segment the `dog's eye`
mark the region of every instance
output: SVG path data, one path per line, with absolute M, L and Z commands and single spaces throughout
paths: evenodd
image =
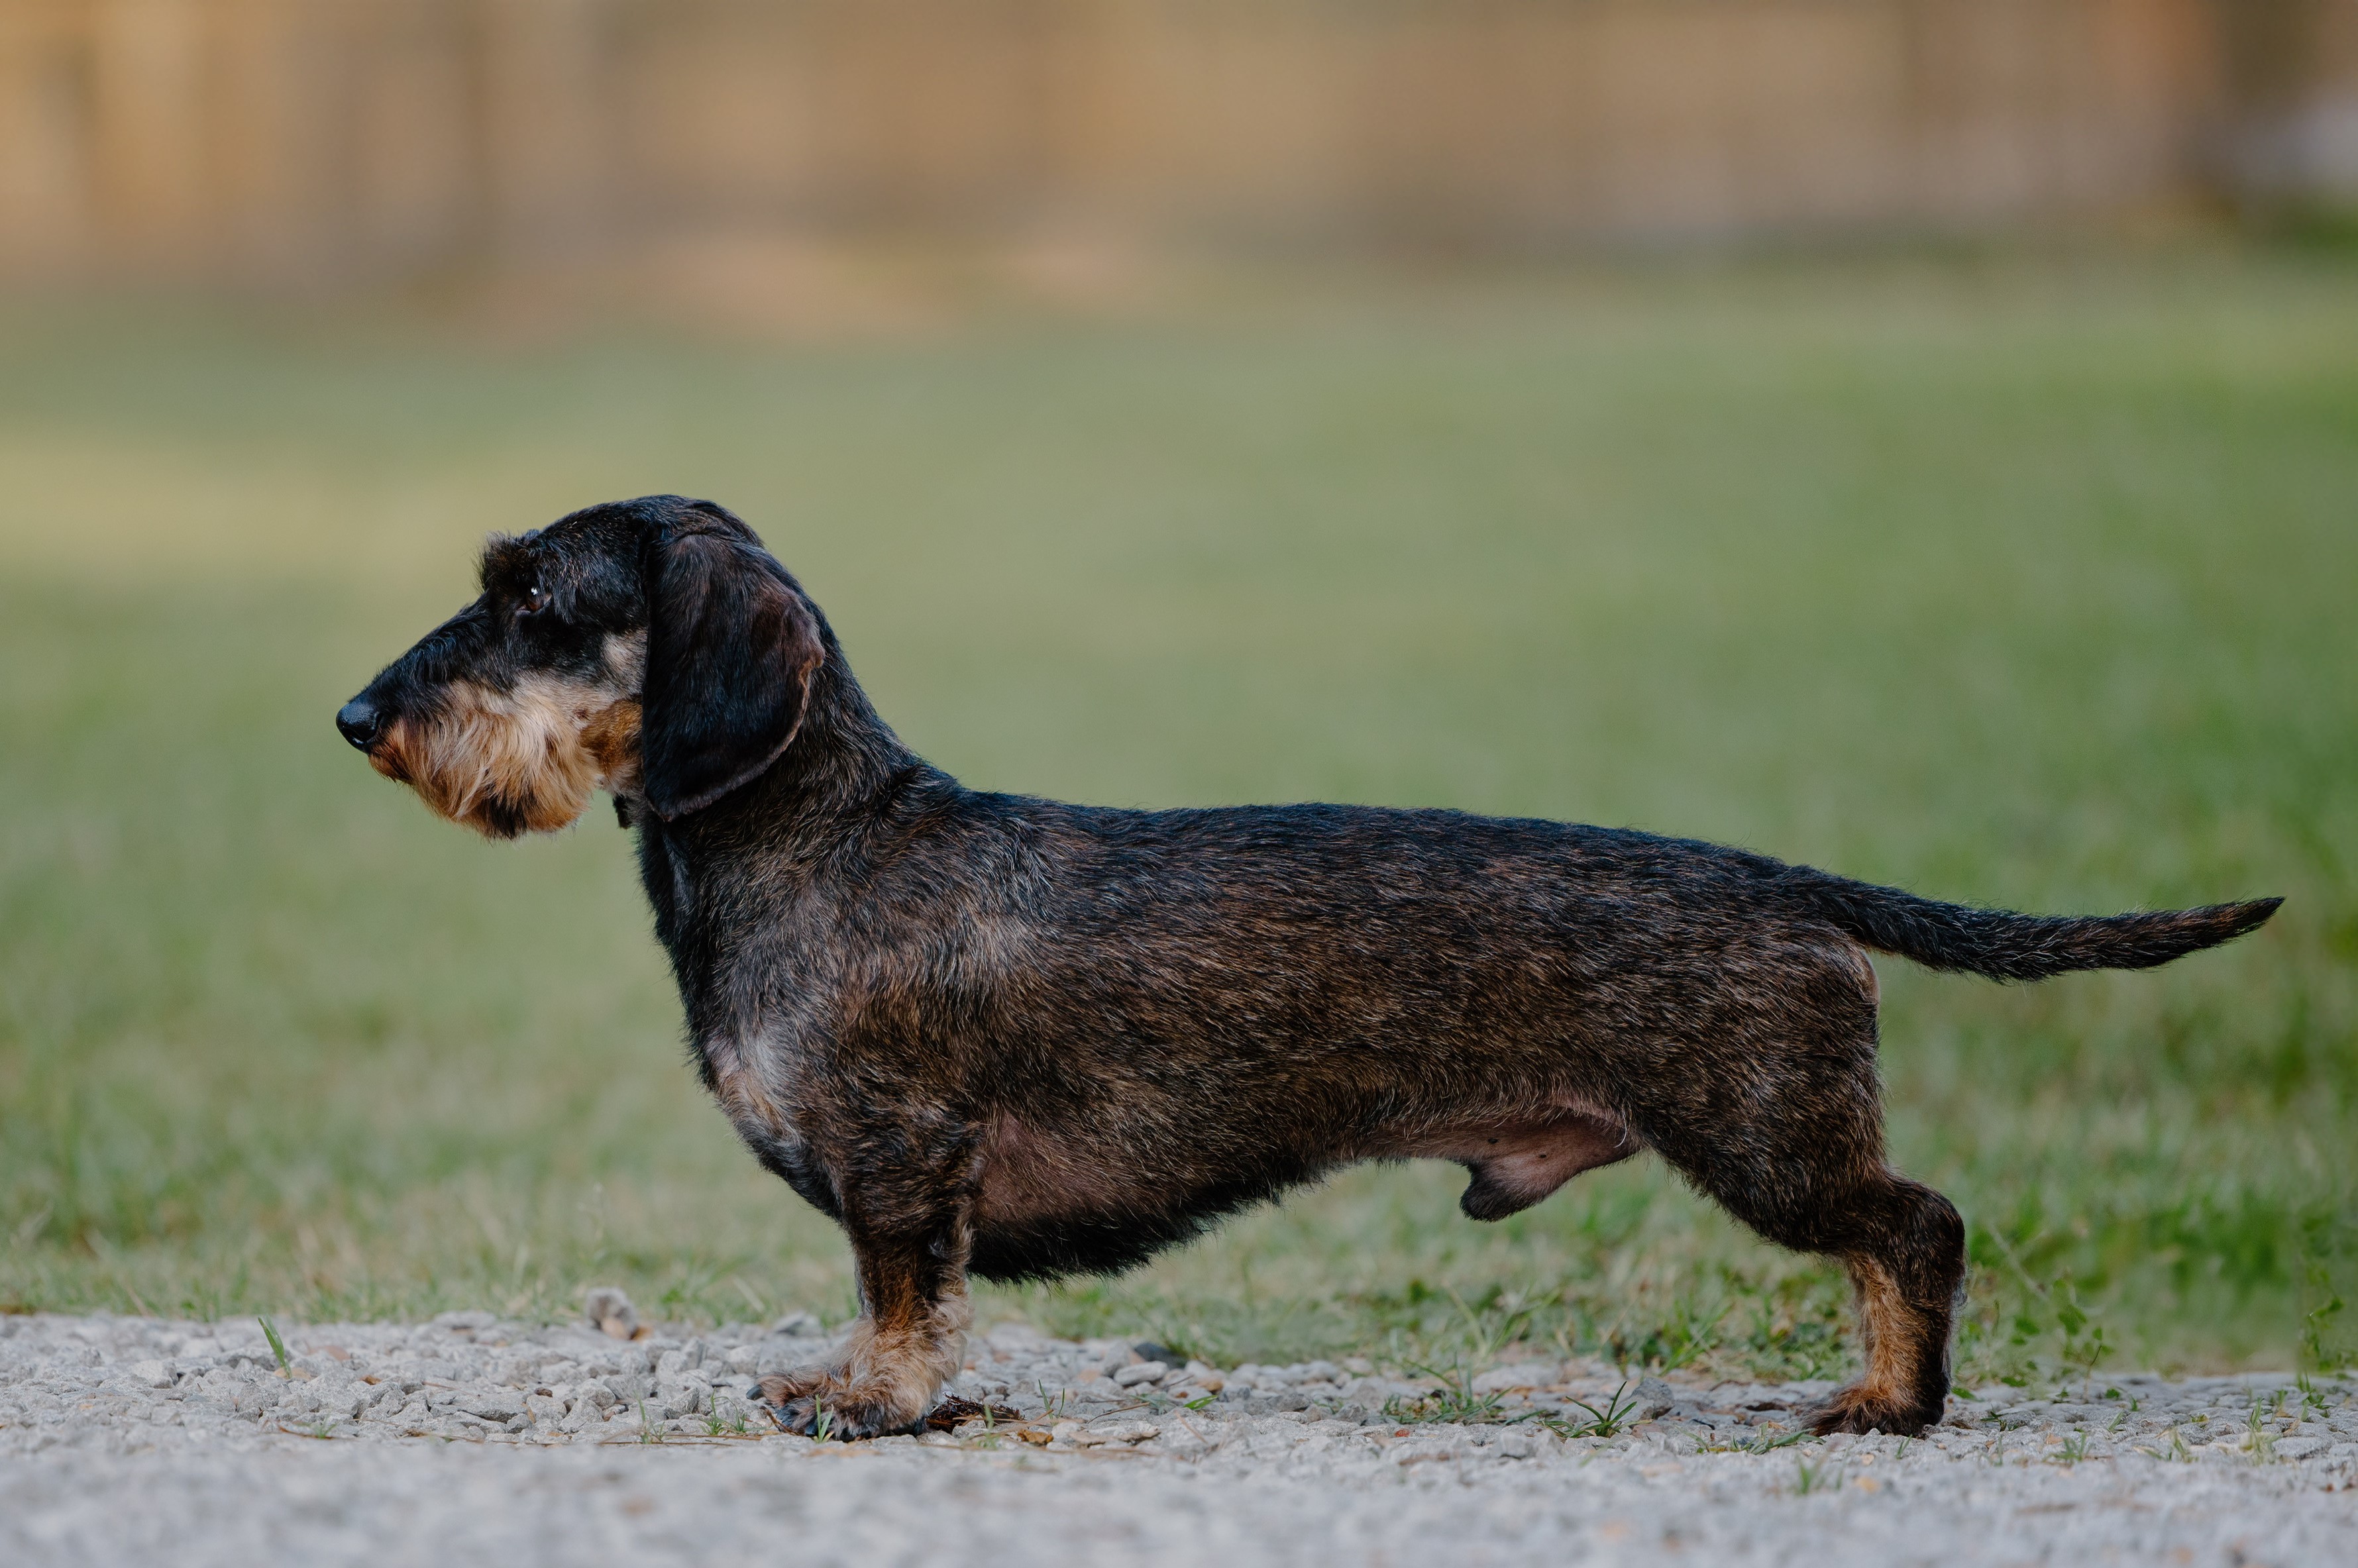
M 541 584 L 534 583 L 518 603 L 516 612 L 520 618 L 537 615 L 547 608 L 552 600 L 552 597 Z

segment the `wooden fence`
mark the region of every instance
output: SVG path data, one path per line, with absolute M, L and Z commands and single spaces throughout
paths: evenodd
M 0 277 L 340 278 L 612 250 L 659 231 L 882 229 L 988 237 L 1053 229 L 1254 242 L 1406 242 L 1485 248 L 1691 240 L 1765 232 L 1952 231 L 2118 211 L 2241 182 L 2278 189 L 2334 180 L 2358 120 L 2333 84 L 2358 82 L 2358 0 L 0 0 Z

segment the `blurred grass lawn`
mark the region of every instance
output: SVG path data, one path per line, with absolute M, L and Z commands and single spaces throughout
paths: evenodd
M 1714 838 L 1957 899 L 2073 912 L 2288 894 L 2263 935 L 2156 975 L 2082 977 L 2013 989 L 1883 964 L 1895 1155 L 1954 1195 L 1975 1228 L 1969 1372 L 2030 1376 L 2078 1361 L 2218 1367 L 2347 1357 L 2358 1193 L 2358 290 L 2347 271 L 2210 261 L 2093 271 L 1879 266 L 1476 288 L 1118 324 L 982 327 L 920 342 L 736 350 L 644 334 L 506 345 L 385 322 L 81 312 L 0 330 L 0 1302 L 14 1307 L 377 1316 L 464 1305 L 557 1314 L 595 1281 L 689 1317 L 850 1309 L 837 1233 L 752 1165 L 684 1066 L 676 1009 L 621 837 L 601 810 L 557 838 L 492 847 L 439 823 L 353 758 L 329 725 L 336 703 L 470 591 L 472 542 L 611 496 L 683 490 L 738 507 L 823 601 L 882 708 L 917 749 L 976 784 L 1145 805 L 1320 797 L 1546 815 Z M 1458 1217 L 1454 1167 L 1359 1170 L 1116 1282 L 989 1295 L 983 1310 L 1267 1357 L 1359 1348 L 1432 1357 L 1513 1335 L 1630 1359 L 1831 1373 L 1847 1359 L 1835 1275 L 1745 1238 L 1651 1162 L 1600 1173 L 1497 1227 Z

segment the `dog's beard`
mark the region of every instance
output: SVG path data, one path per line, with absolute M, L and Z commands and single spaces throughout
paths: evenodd
M 636 788 L 639 705 L 634 698 L 609 688 L 535 676 L 524 677 L 503 693 L 465 681 L 446 687 L 438 710 L 426 719 L 396 721 L 369 759 L 379 773 L 410 785 L 435 813 L 494 839 L 562 829 L 579 819 L 599 787 L 626 792 Z

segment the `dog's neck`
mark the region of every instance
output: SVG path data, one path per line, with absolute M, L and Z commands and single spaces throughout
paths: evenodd
M 925 764 L 907 749 L 877 712 L 845 661 L 839 644 L 821 622 L 825 657 L 813 673 L 804 715 L 792 743 L 764 773 L 675 826 L 729 821 L 734 835 L 745 823 L 834 816 L 859 810 Z M 638 770 L 634 739 L 630 768 L 616 771 L 606 779 L 622 827 L 640 827 L 653 816 Z M 634 693 L 627 701 L 634 712 L 643 699 Z
M 804 719 L 794 740 L 773 765 L 742 792 L 767 815 L 825 819 L 870 810 L 880 795 L 894 787 L 922 763 L 876 712 L 830 632 L 823 633 L 827 655 L 813 675 Z
M 701 810 L 665 823 L 657 823 L 637 786 L 615 799 L 623 825 L 659 830 L 676 857 L 685 855 L 691 869 L 708 845 L 739 848 L 751 839 L 774 843 L 781 838 L 827 839 L 849 818 L 873 816 L 879 797 L 904 785 L 913 776 L 933 773 L 882 720 L 849 667 L 830 631 L 823 633 L 827 655 L 813 674 L 804 718 L 792 741 L 764 773 Z
M 725 975 L 732 958 L 717 939 L 722 928 L 706 915 L 715 900 L 730 905 L 750 895 L 757 903 L 792 895 L 796 866 L 812 878 L 826 878 L 826 864 L 862 838 L 860 825 L 883 817 L 886 798 L 921 780 L 949 781 L 913 754 L 877 714 L 828 637 L 827 660 L 814 675 L 804 722 L 782 757 L 762 774 L 706 808 L 667 822 L 654 816 L 642 797 L 632 801 L 624 818 L 638 828 L 640 873 L 699 1052 L 706 1043 L 752 1027 Z M 748 863 L 773 869 L 758 889 L 743 885 Z

